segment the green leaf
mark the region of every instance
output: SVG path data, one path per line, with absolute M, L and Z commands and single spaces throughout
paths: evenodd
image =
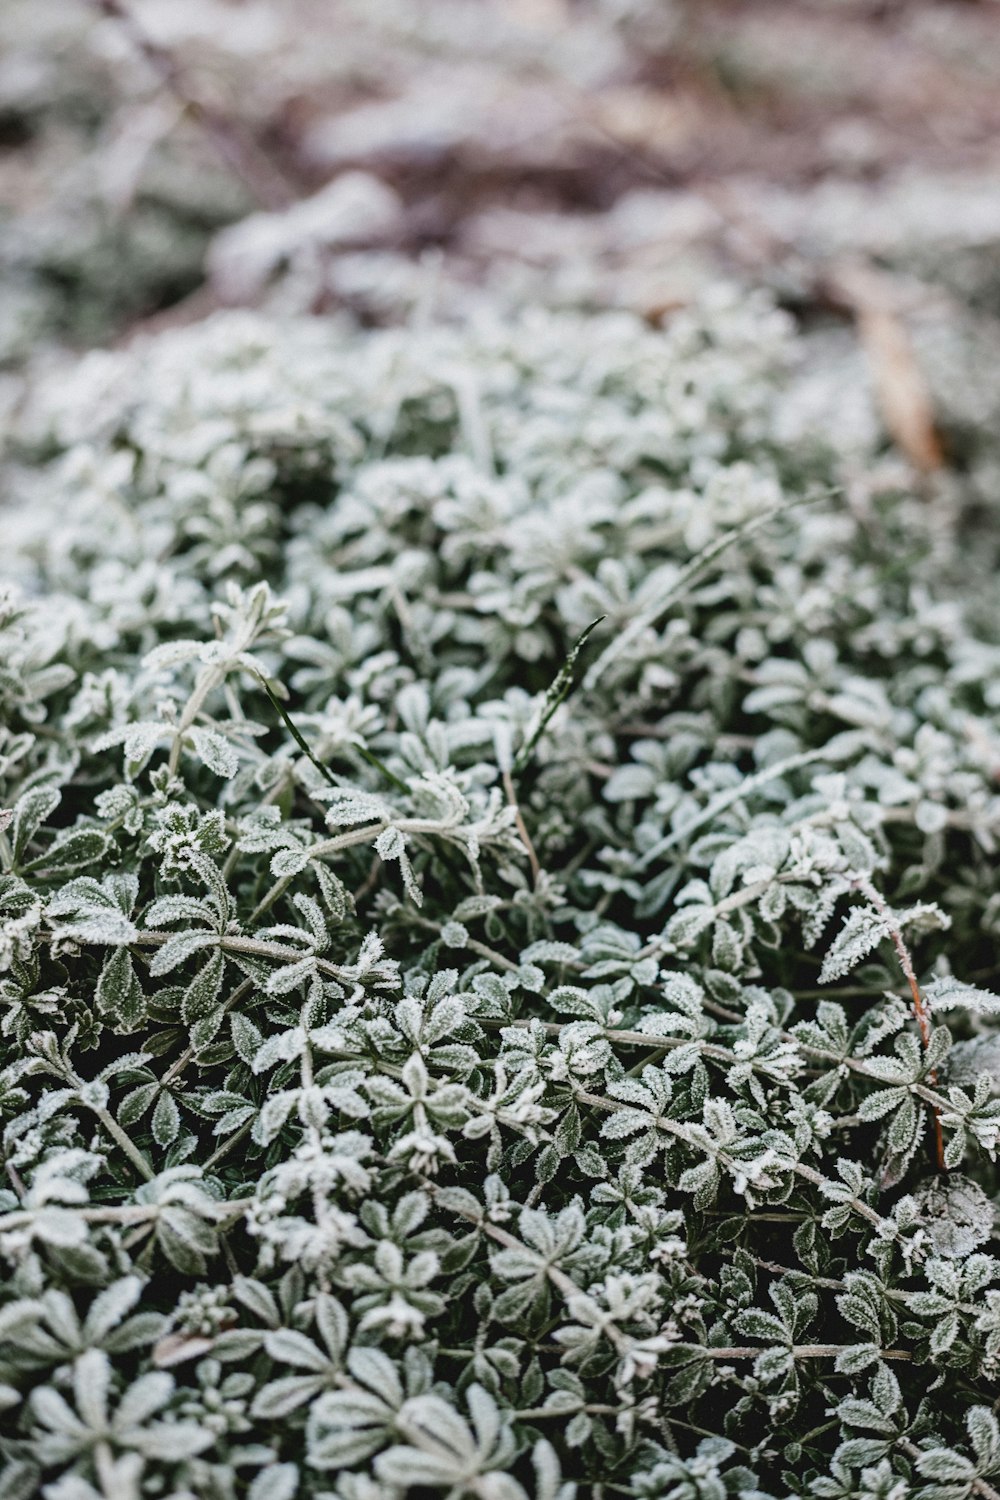
M 55 786 L 41 785 L 28 790 L 15 803 L 11 828 L 10 842 L 15 863 L 19 862 L 34 834 L 61 802 L 62 794 Z
M 207 1016 L 215 1009 L 223 981 L 225 962 L 221 949 L 216 949 L 185 991 L 182 1001 L 181 1011 L 183 1020 L 189 1025 Z
M 165 1147 L 171 1144 L 178 1136 L 180 1129 L 180 1115 L 178 1107 L 172 1095 L 164 1090 L 159 1094 L 152 1118 L 152 1135 L 159 1146 Z
M 44 874 L 65 873 L 90 866 L 103 858 L 112 846 L 110 838 L 101 831 L 94 829 L 78 829 L 59 835 L 43 854 L 33 860 L 25 866 L 25 871 L 39 871 Z
M 96 1008 L 100 1016 L 125 1031 L 134 1031 L 145 1021 L 147 1012 L 145 998 L 135 972 L 132 956 L 127 948 L 122 947 L 115 950 L 106 961 L 98 980 L 95 995 Z

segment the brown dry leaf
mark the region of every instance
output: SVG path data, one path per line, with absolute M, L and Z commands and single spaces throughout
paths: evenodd
M 596 124 L 623 145 L 635 148 L 670 150 L 684 144 L 694 135 L 700 121 L 690 102 L 671 97 L 660 90 L 632 86 L 602 90 L 590 103 L 590 114 Z
M 890 435 L 913 465 L 923 473 L 935 472 L 944 466 L 944 453 L 935 423 L 931 397 L 888 277 L 867 266 L 854 265 L 840 267 L 829 280 L 835 294 L 848 304 L 856 320 L 859 336 L 870 363 L 881 414 Z

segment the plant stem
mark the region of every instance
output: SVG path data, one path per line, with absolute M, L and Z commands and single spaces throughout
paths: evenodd
M 502 781 L 509 804 L 513 810 L 517 830 L 527 853 L 532 873 L 533 884 L 537 887 L 541 872 L 541 867 L 518 802 L 510 770 L 504 769 L 502 773 Z
M 890 934 L 901 968 L 910 988 L 914 1012 L 925 1051 L 929 1047 L 932 1033 L 930 1015 L 920 990 L 911 957 L 902 935 L 890 909 L 871 881 L 863 879 L 856 882 L 856 887 L 869 901 L 890 926 Z M 940 1108 L 934 1102 L 931 1106 L 935 1157 L 938 1170 L 943 1172 L 947 1171 Z M 932 1085 L 937 1083 L 936 1073 L 932 1071 L 927 1077 Z
M 275 210 L 288 206 L 292 200 L 292 195 L 284 179 L 246 131 L 229 117 L 192 94 L 175 60 L 167 50 L 148 35 L 122 0 L 92 0 L 97 9 L 120 25 L 132 43 L 158 77 L 161 83 L 199 123 L 224 161 L 240 176 L 253 195 L 268 209 Z
M 722 1361 L 738 1361 L 755 1358 L 761 1354 L 766 1346 L 706 1347 L 699 1347 L 697 1352 L 704 1357 Z M 797 1345 L 789 1346 L 789 1351 L 796 1359 L 816 1359 L 835 1358 L 846 1349 L 853 1348 L 853 1345 L 831 1344 L 827 1345 Z M 911 1361 L 913 1357 L 911 1351 L 900 1349 L 879 1350 L 879 1357 L 886 1360 Z

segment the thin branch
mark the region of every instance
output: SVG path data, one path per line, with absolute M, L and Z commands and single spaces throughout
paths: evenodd
M 516 828 L 527 853 L 532 873 L 533 884 L 537 887 L 541 872 L 541 867 L 518 802 L 510 771 L 505 768 L 502 772 L 502 781 L 509 804 L 513 811 Z
M 737 1361 L 754 1358 L 762 1354 L 767 1346 L 701 1347 L 697 1351 L 701 1356 L 721 1361 Z M 828 1344 L 830 1345 L 794 1345 L 789 1347 L 789 1351 L 796 1359 L 819 1359 L 834 1358 L 854 1345 Z M 879 1358 L 887 1360 L 910 1361 L 914 1358 L 911 1352 L 902 1349 L 879 1350 Z
M 914 1011 L 924 1049 L 929 1048 L 932 1032 L 930 1015 L 920 990 L 911 957 L 900 930 L 889 907 L 871 881 L 863 879 L 855 882 L 856 887 L 869 901 L 889 925 L 890 934 L 901 968 L 910 988 Z M 947 1170 L 940 1108 L 935 1102 L 932 1107 L 934 1144 L 937 1169 L 943 1173 Z M 930 1084 L 937 1084 L 937 1074 L 933 1071 L 928 1074 Z
M 172 54 L 149 35 L 123 0 L 90 0 L 91 5 L 107 18 L 117 23 L 136 51 L 143 57 L 161 83 L 199 124 L 224 162 L 240 177 L 256 199 L 271 211 L 289 207 L 295 197 L 284 178 L 242 125 L 194 94 Z
M 89 1224 L 104 1224 L 125 1226 L 144 1225 L 154 1221 L 169 1204 L 130 1204 L 129 1205 L 98 1207 L 79 1207 L 72 1205 L 60 1205 L 60 1211 L 69 1213 Z M 27 1209 L 18 1209 L 0 1216 L 0 1233 L 30 1226 L 35 1216 L 35 1212 Z M 256 1200 L 251 1197 L 226 1201 L 217 1205 L 219 1218 L 236 1217 L 246 1212 Z

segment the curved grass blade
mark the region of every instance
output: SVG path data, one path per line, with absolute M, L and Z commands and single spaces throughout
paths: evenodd
M 318 759 L 266 679 L 260 673 L 254 673 L 293 738 L 305 755 L 331 785 L 339 787 L 340 783 L 330 769 Z M 383 764 L 378 757 L 362 745 L 354 745 L 353 748 L 360 757 L 377 771 L 397 790 L 404 793 L 409 792 L 406 784 Z
M 580 635 L 571 649 L 546 693 L 538 721 L 515 758 L 511 772 L 516 775 L 524 770 L 536 746 L 557 709 L 569 695 L 575 685 L 574 670 L 577 659 L 590 634 L 605 617 L 601 616 L 590 623 Z

